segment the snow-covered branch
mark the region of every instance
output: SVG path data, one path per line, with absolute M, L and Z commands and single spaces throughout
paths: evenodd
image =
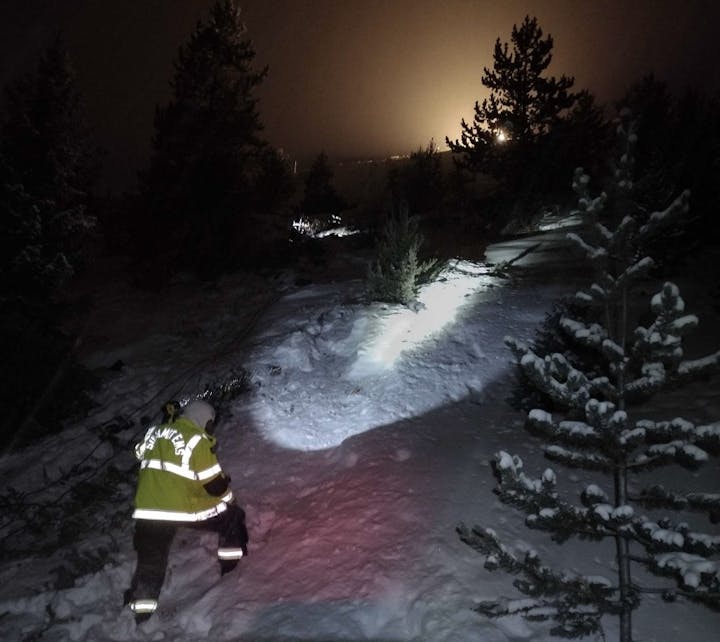
M 629 460 L 629 467 L 648 468 L 673 462 L 690 469 L 694 469 L 706 462 L 710 454 L 720 453 L 720 423 L 699 426 L 679 417 L 669 421 L 656 422 L 649 420 L 641 420 L 636 423 L 635 428 L 626 434 L 632 435 L 632 445 L 646 444 L 647 448 Z
M 601 539 L 613 534 L 618 528 L 627 525 L 633 517 L 632 509 L 628 507 L 611 507 L 603 502 L 607 499 L 601 491 L 588 487 L 582 497 L 585 507 L 579 507 L 560 500 L 555 492 L 556 478 L 554 472 L 548 468 L 540 479 L 530 478 L 522 472 L 522 460 L 501 450 L 494 457 L 493 468 L 499 484 L 495 491 L 502 501 L 516 506 L 527 513 L 526 523 L 528 527 L 552 532 L 554 540 L 561 542 L 574 535 L 596 539 Z
M 549 438 L 554 442 L 556 441 L 567 444 L 571 444 L 577 447 L 599 447 L 602 442 L 602 437 L 593 427 L 582 421 L 566 421 L 554 422 L 551 414 L 541 409 L 532 409 L 528 415 L 528 426 L 531 431 Z
M 630 286 L 632 282 L 645 278 L 651 271 L 655 267 L 655 263 L 651 257 L 644 257 L 626 268 L 618 276 L 615 281 L 615 291 L 619 291 Z
M 638 232 L 638 238 L 641 240 L 647 240 L 655 236 L 669 225 L 675 222 L 689 211 L 690 195 L 690 190 L 685 190 L 677 197 L 673 201 L 664 211 L 657 211 L 651 214 L 646 224 L 641 227 Z
M 708 512 L 712 522 L 720 522 L 720 493 L 675 493 L 668 490 L 662 485 L 656 485 L 643 490 L 632 498 L 635 502 L 651 508 L 667 508 L 679 510 L 685 509 L 699 511 Z
M 597 262 L 607 258 L 607 251 L 604 247 L 592 245 L 576 233 L 567 233 L 567 239 L 575 243 L 591 262 Z
M 589 189 L 590 176 L 584 172 L 583 167 L 577 167 L 574 172 L 572 187 L 578 196 L 578 208 L 573 212 L 589 215 L 593 220 L 597 220 L 604 209 L 608 199 L 607 194 L 603 192 L 595 198 L 591 197 Z
M 720 536 L 691 531 L 687 523 L 674 523 L 670 519 L 665 518 L 656 523 L 644 517 L 640 517 L 633 525 L 636 533 L 642 537 L 642 542 L 648 551 L 652 553 L 672 551 L 690 553 L 710 557 L 720 553 Z
M 555 462 L 560 463 L 568 467 L 606 472 L 610 472 L 613 467 L 613 463 L 611 459 L 598 454 L 590 454 L 554 445 L 555 446 L 548 446 L 545 450 L 545 456 L 549 459 Z
M 533 385 L 546 394 L 557 403 L 566 408 L 581 409 L 597 391 L 610 392 L 607 377 L 600 377 L 590 379 L 581 371 L 572 366 L 564 356 L 558 353 L 554 353 L 543 358 L 535 354 L 532 350 L 528 349 L 522 356 L 520 360 L 520 367 Z
M 523 464 L 522 459 L 516 455 L 512 455 L 504 451 L 499 451 L 495 456 L 492 464 L 494 473 L 499 482 L 500 486 L 513 487 L 521 491 L 543 497 L 541 504 L 554 503 L 556 478 L 554 472 L 550 469 L 546 469 L 541 479 L 534 479 L 529 477 L 522 472 Z
M 698 555 L 679 552 L 669 552 L 654 556 L 652 567 L 656 573 L 671 576 L 676 578 L 681 587 L 692 592 L 694 597 L 699 598 L 704 594 L 708 597 L 712 597 L 711 602 L 715 608 L 720 608 L 720 577 L 717 563 Z
M 683 361 L 678 365 L 677 374 L 681 382 L 689 380 L 693 380 L 707 375 L 716 373 L 720 371 L 720 349 L 714 353 L 705 357 L 692 360 Z
M 491 618 L 521 614 L 534 619 L 556 621 L 557 625 L 553 629 L 554 634 L 565 636 L 584 635 L 598 630 L 600 625 L 600 615 L 604 612 L 617 610 L 617 590 L 607 578 L 600 576 L 586 576 L 555 572 L 542 564 L 535 550 L 526 550 L 520 557 L 500 543 L 494 530 L 475 527 L 471 530 L 461 524 L 457 529 L 462 541 L 486 556 L 486 568 L 493 570 L 499 567 L 518 577 L 514 585 L 529 598 L 513 600 L 502 598 L 497 600 L 480 602 L 476 607 L 477 612 Z
M 597 350 L 601 349 L 603 342 L 607 337 L 607 332 L 605 328 L 597 323 L 586 324 L 583 322 L 567 317 L 562 317 L 559 322 L 560 326 L 565 332 L 579 343 Z

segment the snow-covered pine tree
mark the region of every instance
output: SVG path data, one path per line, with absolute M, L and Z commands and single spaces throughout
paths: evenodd
M 548 532 L 558 544 L 574 537 L 591 540 L 615 540 L 616 578 L 581 576 L 555 570 L 543 564 L 534 550 L 518 554 L 502 544 L 492 528 L 458 526 L 460 539 L 486 556 L 486 568 L 502 568 L 517 576 L 515 586 L 528 597 L 481 602 L 476 611 L 491 617 L 519 614 L 531 619 L 554 621 L 553 634 L 575 638 L 601 630 L 602 615 L 619 615 L 620 642 L 632 642 L 632 615 L 644 594 L 658 594 L 670 602 L 682 597 L 720 610 L 720 571 L 716 558 L 720 548 L 720 536 L 696 531 L 685 523 L 666 517 L 652 519 L 642 511 L 678 509 L 707 512 L 711 522 L 718 522 L 720 495 L 715 492 L 677 492 L 654 483 L 644 488 L 641 474 L 660 467 L 678 465 L 692 470 L 720 451 L 720 421 L 700 426 L 680 416 L 662 421 L 642 417 L 643 404 L 657 394 L 719 369 L 720 351 L 699 359 L 685 359 L 682 337 L 699 324 L 696 316 L 687 313 L 677 285 L 666 282 L 650 301 L 655 320 L 647 327 L 640 325 L 629 331 L 635 311 L 632 285 L 648 275 L 654 262 L 640 252 L 644 242 L 689 210 L 689 192 L 682 193 L 663 211 L 657 211 L 640 222 L 632 209 L 632 152 L 636 137 L 630 113 L 622 112 L 617 128 L 623 147 L 610 190 L 591 198 L 588 175 L 577 169 L 574 182 L 579 208 L 592 222 L 590 235 L 569 234 L 597 269 L 597 278 L 587 290 L 576 293 L 577 300 L 598 310 L 597 323 L 563 317 L 561 327 L 575 341 L 594 350 L 598 356 L 591 372 L 577 369 L 567 354 L 537 354 L 531 346 L 506 338 L 528 380 L 554 402 L 556 415 L 539 408 L 529 411 L 527 427 L 546 441 L 545 457 L 570 468 L 598 471 L 608 476 L 608 491 L 593 483 L 581 490 L 579 505 L 559 496 L 555 471 L 547 469 L 538 480 L 523 473 L 522 459 L 503 451 L 496 453 L 493 464 L 500 499 L 527 512 L 526 526 Z M 664 579 L 651 586 L 637 582 L 637 565 Z

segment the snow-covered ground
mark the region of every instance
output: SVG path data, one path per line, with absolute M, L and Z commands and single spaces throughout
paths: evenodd
M 519 454 L 534 474 L 546 468 L 539 446 L 523 429 L 524 417 L 507 404 L 515 378 L 504 335 L 530 339 L 558 297 L 574 290 L 579 273 L 569 253 L 555 242 L 564 231 L 552 230 L 489 248 L 487 262 L 500 263 L 540 240 L 544 244 L 520 262 L 516 279 L 492 276 L 487 266 L 455 262 L 440 282 L 423 290 L 416 310 L 362 302 L 361 280 L 295 286 L 278 280 L 270 289 L 236 276 L 205 292 L 181 282 L 162 305 L 149 296 L 138 304 L 137 295 L 119 285 L 103 293 L 103 304 L 84 331 L 83 360 L 104 378 L 97 407 L 85 421 L 52 438 L 0 459 L 1 479 L 47 513 L 42 533 L 6 516 L 0 534 L 15 552 L 0 565 L 0 626 L 3 640 L 96 641 L 164 640 L 178 642 L 201 640 L 421 641 L 426 642 L 549 640 L 548 625 L 511 618 L 489 621 L 470 610 L 477 600 L 517 595 L 508 576 L 483 570 L 483 559 L 459 540 L 454 530 L 459 521 L 493 526 L 509 545 L 531 544 L 546 559 L 576 571 L 613 577 L 611 548 L 575 540 L 560 547 L 523 525 L 522 516 L 495 499 L 489 461 L 500 448 Z M 131 507 L 136 472 L 131 449 L 164 400 L 201 393 L 207 384 L 225 380 L 244 369 L 252 374 L 253 389 L 224 407 L 218 432 L 220 458 L 247 513 L 251 538 L 249 554 L 238 570 L 220 579 L 212 535 L 183 530 L 175 543 L 158 614 L 139 629 L 121 601 L 134 567 Z M 698 642 L 712 639 L 719 615 L 697 607 L 646 598 L 634 621 L 637 640 Z M 665 396 L 663 406 L 699 420 L 717 419 L 720 397 L 717 384 L 704 383 L 684 397 Z M 717 465 L 693 475 L 706 486 L 718 487 Z M 590 476 L 575 471 L 567 477 L 567 488 L 581 488 Z M 615 619 L 605 619 L 606 640 L 618 639 Z

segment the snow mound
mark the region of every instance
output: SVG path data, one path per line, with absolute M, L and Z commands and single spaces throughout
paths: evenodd
M 488 358 L 485 347 L 490 336 L 508 323 L 501 296 L 492 289 L 497 280 L 482 273 L 482 266 L 464 262 L 447 267 L 438 280 L 422 288 L 414 306 L 358 303 L 360 283 L 351 284 L 345 291 L 338 292 L 338 286 L 311 286 L 280 301 L 281 316 L 269 315 L 264 324 L 264 335 L 273 337 L 272 344 L 264 343 L 250 354 L 248 364 L 259 390 L 246 409 L 265 435 L 281 446 L 301 450 L 332 448 L 352 436 L 377 427 L 424 414 L 439 407 L 481 393 L 487 384 L 509 368 L 510 358 Z M 499 306 L 493 318 L 480 312 L 479 304 L 487 305 L 492 300 Z M 539 322 L 543 313 L 536 307 L 534 316 L 526 309 L 526 314 Z M 285 323 L 290 308 L 294 324 Z

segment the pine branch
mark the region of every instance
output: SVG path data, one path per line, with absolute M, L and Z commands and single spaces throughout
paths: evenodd
M 578 196 L 578 208 L 571 213 L 585 215 L 596 221 L 604 210 L 607 204 L 608 199 L 607 195 L 604 191 L 596 197 L 591 197 L 589 189 L 590 176 L 584 172 L 582 167 L 575 168 L 572 184 L 572 188 Z
M 629 558 L 632 561 L 643 565 L 646 566 L 652 563 L 652 558 L 650 557 L 640 557 L 636 555 L 630 555 Z
M 566 317 L 562 317 L 559 323 L 561 328 L 571 337 L 580 344 L 600 351 L 604 342 L 607 338 L 607 333 L 604 327 L 597 323 L 588 324 Z
M 594 245 L 586 241 L 577 233 L 567 233 L 566 238 L 576 244 L 584 253 L 590 262 L 595 263 L 599 263 L 607 259 L 608 254 L 606 248 Z
M 554 620 L 560 623 L 551 629 L 549 633 L 560 637 L 573 638 L 586 636 L 601 630 L 601 622 L 602 610 L 591 607 L 576 607 L 570 606 L 563 600 L 504 600 L 498 601 L 480 602 L 475 606 L 475 611 L 490 618 L 495 618 L 519 614 L 532 621 L 539 621 Z
M 660 467 L 674 463 L 674 458 L 667 456 L 661 456 L 649 457 L 645 454 L 642 454 L 634 458 L 632 458 L 625 464 L 625 468 L 628 472 L 637 473 L 650 471 Z
M 559 463 L 571 468 L 593 470 L 603 472 L 610 472 L 613 468 L 613 464 L 612 460 L 604 456 L 597 454 L 589 454 L 567 449 L 560 446 L 550 446 L 545 449 L 545 456 L 552 461 Z
M 542 530 L 552 533 L 552 539 L 560 543 L 575 535 L 593 539 L 600 539 L 614 534 L 618 527 L 627 525 L 633 517 L 632 511 L 627 507 L 614 507 L 602 503 L 607 497 L 595 486 L 588 487 L 582 497 L 586 507 L 581 508 L 560 500 L 555 491 L 556 480 L 554 472 L 550 469 L 546 470 L 541 479 L 530 478 L 522 472 L 522 460 L 501 450 L 496 454 L 492 466 L 499 485 L 494 491 L 504 503 L 512 504 L 527 513 L 526 523 L 528 527 Z
M 637 231 L 637 222 L 634 216 L 625 216 L 612 232 L 608 230 L 606 236 L 608 245 L 612 250 L 614 254 L 622 254 L 626 248 L 630 245 Z
M 536 552 L 532 550 L 525 551 L 521 559 L 501 543 L 493 530 L 475 527 L 471 530 L 461 524 L 457 529 L 462 541 L 487 557 L 485 567 L 489 570 L 500 568 L 519 577 L 513 584 L 530 599 L 510 600 L 504 599 L 482 602 L 477 605 L 476 610 L 484 615 L 494 618 L 521 613 L 530 619 L 556 621 L 559 625 L 552 630 L 559 635 L 578 635 L 597 630 L 601 613 L 617 611 L 617 590 L 605 577 L 586 577 L 554 572 L 542 564 Z M 545 599 L 552 595 L 556 599 Z
M 705 357 L 693 360 L 687 360 L 680 363 L 677 369 L 677 374 L 679 382 L 683 383 L 701 378 L 710 374 L 714 374 L 720 371 L 720 349 L 718 351 Z
M 690 190 L 685 190 L 677 197 L 673 201 L 665 210 L 652 213 L 646 224 L 641 227 L 638 232 L 638 240 L 646 241 L 660 233 L 664 229 L 677 220 L 687 214 L 689 210 Z
M 579 291 L 575 293 L 574 298 L 575 302 L 581 305 L 599 307 L 603 305 L 605 300 L 603 291 L 596 291 L 591 288 L 589 293 L 587 292 Z
M 628 287 L 634 282 L 642 279 L 648 276 L 656 264 L 651 257 L 645 257 L 624 269 L 615 280 L 614 289 L 609 293 L 612 296 Z
M 628 468 L 637 468 L 648 469 L 671 463 L 676 463 L 688 469 L 695 469 L 707 461 L 710 454 L 717 454 L 720 450 L 720 423 L 699 426 L 679 417 L 669 421 L 654 422 L 649 420 L 638 421 L 635 428 L 631 432 L 634 444 L 643 442 L 649 446 L 640 454 L 631 459 L 628 464 Z
M 625 388 L 625 393 L 628 398 L 649 398 L 653 396 L 668 385 L 668 377 L 664 365 L 660 362 L 652 362 L 643 364 L 641 372 L 641 376 L 627 381 Z
M 554 422 L 551 414 L 540 409 L 533 409 L 528 414 L 527 426 L 530 432 L 550 439 L 555 442 L 573 446 L 577 448 L 599 448 L 603 443 L 603 438 L 593 427 L 582 421 L 566 421 Z
M 720 592 L 699 592 L 684 590 L 681 588 L 667 588 L 643 587 L 634 585 L 635 590 L 639 593 L 654 594 L 660 594 L 663 600 L 670 603 L 674 602 L 680 597 L 695 602 L 699 603 L 713 610 L 720 611 Z
M 656 485 L 642 491 L 639 495 L 634 496 L 632 500 L 650 508 L 668 508 L 680 510 L 686 509 L 710 513 L 711 522 L 720 522 L 720 493 L 697 493 L 679 494 L 670 492 L 660 485 Z
M 565 408 L 581 410 L 595 393 L 614 392 L 606 377 L 589 378 L 581 371 L 573 367 L 562 354 L 557 353 L 541 358 L 524 345 L 524 351 L 519 362 L 520 367 L 533 386 L 547 395 L 555 402 Z M 516 344 L 516 348 L 520 350 L 520 344 Z
M 649 447 L 642 456 L 648 460 L 656 460 L 657 462 L 668 463 L 674 462 L 689 470 L 696 470 L 700 465 L 708 460 L 708 455 L 705 451 L 691 443 L 681 440 L 677 440 L 667 443 L 654 445 Z
M 679 583 L 680 587 L 688 592 L 692 598 L 700 601 L 714 608 L 720 608 L 720 577 L 717 564 L 701 556 L 680 552 L 670 552 L 654 556 L 651 568 L 656 574 L 674 577 Z

